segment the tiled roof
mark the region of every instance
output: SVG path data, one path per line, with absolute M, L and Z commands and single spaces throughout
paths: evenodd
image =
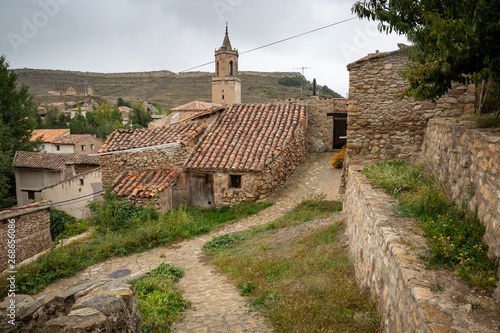
M 99 165 L 99 160 L 98 156 L 92 156 L 84 154 L 68 153 L 69 154 L 61 153 L 37 153 L 33 152 L 17 151 L 14 158 L 14 167 L 43 169 L 54 170 L 63 170 L 68 165 L 74 164 Z
M 200 122 L 191 121 L 193 122 L 187 122 L 179 123 L 168 126 L 159 127 L 151 129 L 136 129 L 132 130 L 126 129 L 118 129 L 113 131 L 98 152 L 100 153 L 124 150 L 129 149 L 146 147 L 170 143 L 179 142 L 183 144 L 187 144 L 204 132 L 205 126 Z
M 73 145 L 78 143 L 83 140 L 87 139 L 91 138 L 90 139 L 94 138 L 92 135 L 88 134 L 71 134 L 66 136 L 55 139 L 52 143 L 57 144 L 64 144 Z
M 306 108 L 303 104 L 285 104 L 229 105 L 227 110 L 221 113 L 209 132 L 185 165 L 188 169 L 240 171 L 253 171 L 260 170 L 277 156 L 287 144 L 299 125 L 305 126 L 306 118 Z
M 37 202 L 22 206 L 14 207 L 1 211 L 0 210 L 0 215 L 11 213 L 25 209 L 38 207 L 45 208 L 50 208 L 52 204 L 52 200 L 48 199 L 50 200 L 46 200 Z
M 135 173 L 132 171 L 125 171 L 113 181 L 112 190 L 115 194 L 121 196 L 146 197 L 151 197 L 162 191 L 169 186 L 179 174 L 179 172 L 175 170 L 159 169 L 161 170 L 146 170 L 139 173 Z
M 43 139 L 45 143 L 50 143 L 54 140 L 64 135 L 68 135 L 70 133 L 70 129 L 37 129 L 33 130 L 32 135 L 30 141 L 35 141 L 38 139 Z
M 171 111 L 199 111 L 208 109 L 216 105 L 216 104 L 206 102 L 198 101 L 195 101 L 188 103 L 171 109 Z

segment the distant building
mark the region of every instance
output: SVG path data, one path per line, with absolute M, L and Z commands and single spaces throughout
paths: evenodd
M 63 111 L 64 114 L 70 116 L 71 119 L 73 119 L 78 111 L 78 107 L 66 110 Z M 85 117 L 87 112 L 92 111 L 93 111 L 93 107 L 80 107 L 82 115 Z
M 70 134 L 70 129 L 38 129 L 33 131 L 31 139 L 32 142 L 42 138 L 43 142 L 40 148 L 42 153 L 68 153 L 91 154 L 97 153 L 103 143 L 102 141 L 89 134 Z
M 17 151 L 14 160 L 14 168 L 16 183 L 16 196 L 18 205 L 25 205 L 30 203 L 34 200 L 41 200 L 52 199 L 55 207 L 64 210 L 77 217 L 83 217 L 89 213 L 84 208 L 88 200 L 93 200 L 92 194 L 100 191 L 102 187 L 100 179 L 99 157 L 80 154 L 66 154 L 40 153 Z M 79 197 L 86 198 L 81 200 L 71 200 Z M 63 201 L 65 205 L 56 205 Z
M 72 87 L 71 87 L 67 89 L 65 95 L 77 95 L 77 93 L 76 89 L 75 89 Z
M 232 48 L 228 35 L 228 30 L 226 25 L 225 37 L 221 47 L 215 51 L 215 62 L 216 66 L 215 71 L 215 75 L 212 79 L 212 103 L 219 104 L 228 104 L 241 103 L 241 81 L 238 77 L 238 50 Z
M 148 128 L 154 128 L 172 124 L 174 124 L 198 113 L 202 111 L 207 110 L 217 105 L 213 103 L 204 102 L 200 101 L 194 101 L 171 109 L 171 113 L 168 115 L 164 115 L 158 119 L 153 118 L 153 121 L 148 124 Z
M 92 86 L 88 85 L 87 88 L 87 96 L 93 96 L 94 94 L 94 90 Z

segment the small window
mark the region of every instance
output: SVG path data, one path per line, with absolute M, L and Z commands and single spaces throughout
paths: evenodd
M 241 175 L 230 175 L 230 187 L 233 188 L 241 188 Z
M 56 150 L 59 151 L 60 151 L 60 146 L 58 145 L 56 145 Z
M 84 151 L 85 151 L 86 148 L 85 145 L 81 145 L 81 150 Z
M 91 150 L 94 150 L 95 149 L 95 145 L 93 144 L 91 144 L 90 148 L 91 146 Z
M 29 201 L 30 200 L 35 200 L 35 192 L 33 191 L 27 191 Z
M 43 150 L 45 150 L 45 146 L 43 143 L 41 146 L 42 151 Z
M 84 184 L 84 179 L 79 179 L 80 185 L 83 186 Z

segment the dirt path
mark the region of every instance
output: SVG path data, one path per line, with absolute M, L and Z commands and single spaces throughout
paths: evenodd
M 330 165 L 333 153 L 325 154 L 310 154 L 306 163 L 298 168 L 290 179 L 273 195 L 269 199 L 274 201 L 274 205 L 257 214 L 241 220 L 204 236 L 183 241 L 169 247 L 161 247 L 139 254 L 123 257 L 112 258 L 103 263 L 88 268 L 80 273 L 75 277 L 64 279 L 51 285 L 42 293 L 38 294 L 36 298 L 42 298 L 88 280 L 105 277 L 118 270 L 130 269 L 132 273 L 123 279 L 130 279 L 145 274 L 163 262 L 169 263 L 181 267 L 185 270 L 185 276 L 180 280 L 179 285 L 185 292 L 185 297 L 191 301 L 194 307 L 188 310 L 183 321 L 175 324 L 172 332 L 271 332 L 264 319 L 259 313 L 248 313 L 245 305 L 249 299 L 240 296 L 235 286 L 228 282 L 226 277 L 214 272 L 214 267 L 199 261 L 203 245 L 215 236 L 228 233 L 235 233 L 247 230 L 252 227 L 268 223 L 282 216 L 305 197 L 323 193 L 328 200 L 334 200 L 339 198 L 340 171 L 332 169 Z

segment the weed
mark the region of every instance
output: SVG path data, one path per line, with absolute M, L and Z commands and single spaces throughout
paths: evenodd
M 235 235 L 226 234 L 219 236 L 215 237 L 211 240 L 206 243 L 205 243 L 203 247 L 208 250 L 213 249 L 224 247 L 225 248 L 232 246 L 234 243 L 242 241 L 244 238 L 239 235 Z
M 438 293 L 442 293 L 444 289 L 438 284 L 433 284 L 428 288 L 433 292 Z
M 481 308 L 481 304 L 480 303 L 468 300 L 467 303 L 471 305 L 473 309 L 477 310 Z
M 183 299 L 182 294 L 175 286 L 175 282 L 182 276 L 184 272 L 182 268 L 163 263 L 145 276 L 129 282 L 134 288 L 136 292 L 135 296 L 138 300 L 139 308 L 141 312 L 142 322 L 142 332 L 162 332 L 169 331 L 172 324 L 181 317 L 183 312 L 192 305 L 190 302 Z
M 481 240 L 485 230 L 476 214 L 457 207 L 454 202 L 447 197 L 443 188 L 432 175 L 425 172 L 423 165 L 412 165 L 404 161 L 393 161 L 379 162 L 365 167 L 363 171 L 374 183 L 387 191 L 394 197 L 398 199 L 398 208 L 403 215 L 417 219 L 428 241 L 430 256 L 421 258 L 426 261 L 426 268 L 446 268 L 454 270 L 454 274 L 461 277 L 467 284 L 476 286 L 482 289 L 494 289 L 497 281 L 497 264 L 487 256 L 487 245 Z
M 254 291 L 256 287 L 254 283 L 250 281 L 246 281 L 242 286 L 239 294 L 241 295 L 239 296 L 247 296 L 249 295 Z
M 499 112 L 498 110 L 497 112 L 490 114 L 482 115 L 477 117 L 476 121 L 477 127 L 482 128 L 493 128 L 500 127 L 500 117 L 498 116 Z

